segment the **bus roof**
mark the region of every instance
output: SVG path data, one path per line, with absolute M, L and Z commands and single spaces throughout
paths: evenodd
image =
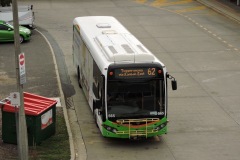
M 86 44 L 89 49 L 101 52 L 104 56 L 107 62 L 112 63 L 123 63 L 121 62 L 130 63 L 135 63 L 156 62 L 162 63 L 158 61 L 154 55 L 134 36 L 117 20 L 113 17 L 107 16 L 90 16 L 88 17 L 79 17 L 75 18 L 73 22 L 79 30 L 82 37 L 87 44 Z

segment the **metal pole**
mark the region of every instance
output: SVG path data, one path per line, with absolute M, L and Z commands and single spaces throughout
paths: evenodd
M 17 88 L 20 95 L 20 103 L 18 115 L 18 120 L 16 120 L 16 126 L 19 128 L 17 129 L 19 132 L 17 136 L 18 136 L 18 149 L 19 159 L 22 160 L 28 160 L 28 142 L 27 135 L 26 122 L 24 106 L 23 87 L 22 83 L 21 85 L 20 83 L 19 64 L 19 55 L 21 51 L 20 51 L 19 32 L 18 10 L 17 0 L 12 0 L 13 19 L 14 31 L 14 36 L 15 54 L 15 62 L 16 70 L 17 84 Z

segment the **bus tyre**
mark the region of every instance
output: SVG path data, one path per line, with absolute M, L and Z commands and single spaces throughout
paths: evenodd
M 80 77 L 80 71 L 78 67 L 78 84 L 80 88 L 82 88 L 81 81 L 81 77 L 80 79 L 81 75 Z
M 97 116 L 94 110 L 94 116 L 93 114 L 94 118 L 96 127 L 99 128 L 97 122 Z

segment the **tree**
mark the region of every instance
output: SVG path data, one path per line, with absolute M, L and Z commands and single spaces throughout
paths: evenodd
M 10 5 L 12 2 L 12 0 L 0 0 L 0 4 L 2 7 L 9 6 L 10 6 Z

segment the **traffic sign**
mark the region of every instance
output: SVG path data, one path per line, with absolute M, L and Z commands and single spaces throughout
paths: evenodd
M 25 64 L 25 60 L 24 53 L 21 53 L 19 56 L 19 62 L 20 66 L 23 66 Z
M 26 83 L 26 77 L 25 62 L 25 57 L 24 53 L 20 53 L 19 56 L 19 70 L 20 80 L 20 84 L 22 84 Z
M 20 96 L 19 92 L 13 92 L 11 93 L 10 94 L 10 98 L 12 107 L 13 106 L 20 106 Z

